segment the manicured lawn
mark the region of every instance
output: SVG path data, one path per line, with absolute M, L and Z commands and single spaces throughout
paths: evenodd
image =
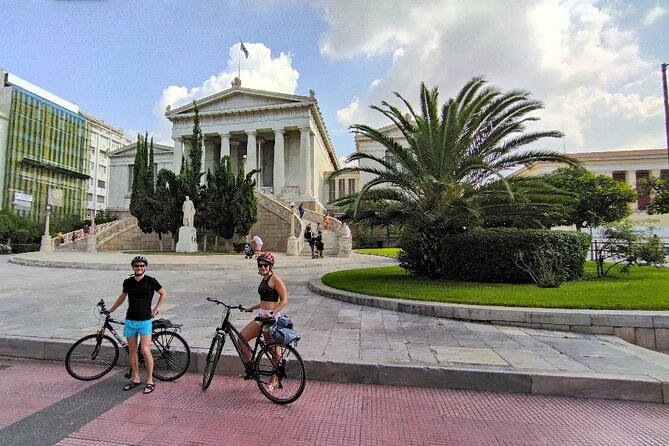
M 364 248 L 360 249 L 356 249 L 355 252 L 362 254 L 368 254 L 382 256 L 386 257 L 397 258 L 399 254 L 401 248 Z
M 556 289 L 543 289 L 531 284 L 523 285 L 472 283 L 462 282 L 427 280 L 407 275 L 400 267 L 396 266 L 340 271 L 327 274 L 321 280 L 327 285 L 339 289 L 371 295 L 415 300 L 469 304 L 527 307 L 644 310 L 669 310 L 669 268 L 633 267 L 630 275 L 621 274 L 614 268 L 606 278 L 596 278 L 595 264 L 589 261 L 586 265 L 586 277 L 581 280 L 566 283 Z

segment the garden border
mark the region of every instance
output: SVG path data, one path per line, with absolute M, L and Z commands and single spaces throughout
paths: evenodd
M 308 283 L 308 288 L 315 293 L 344 302 L 421 315 L 500 325 L 607 335 L 614 335 L 628 342 L 645 348 L 669 350 L 669 311 L 560 309 L 491 306 L 428 302 L 372 296 L 336 289 L 323 284 L 320 278 L 313 278 Z

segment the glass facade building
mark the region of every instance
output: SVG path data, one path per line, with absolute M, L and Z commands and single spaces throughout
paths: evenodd
M 88 188 L 90 123 L 79 114 L 16 85 L 4 84 L 3 88 L 4 110 L 6 114 L 7 126 L 5 134 L 1 136 L 7 140 L 0 142 L 0 157 L 4 158 L 0 164 L 3 168 L 0 207 L 11 209 L 19 215 L 39 221 L 44 221 L 49 189 L 62 190 L 62 206 L 52 206 L 52 216 L 75 215 L 84 219 Z

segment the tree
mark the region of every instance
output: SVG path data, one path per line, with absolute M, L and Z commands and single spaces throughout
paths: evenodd
M 625 183 L 604 175 L 596 175 L 583 167 L 572 167 L 568 168 L 560 168 L 544 177 L 546 182 L 569 193 L 572 197 L 572 207 L 567 216 L 554 224 L 574 225 L 578 230 L 588 227 L 597 227 L 601 225 L 615 222 L 625 218 L 631 214 L 630 204 L 636 200 L 636 194 L 633 188 Z
M 188 158 L 184 160 L 179 178 L 184 196 L 188 195 L 193 202 L 196 209 L 201 209 L 200 204 L 200 193 L 201 189 L 200 184 L 202 173 L 202 166 L 203 136 L 200 126 L 199 113 L 195 100 L 193 101 L 195 115 L 194 120 L 192 134 L 190 141 L 191 145 Z M 196 223 L 201 217 L 196 214 Z
M 207 188 L 202 201 L 206 219 L 210 228 L 219 236 L 225 239 L 232 239 L 235 229 L 234 204 L 236 189 L 236 180 L 231 166 L 230 157 L 226 155 L 221 160 L 213 174 L 207 173 Z
M 170 233 L 175 234 L 180 226 L 182 222 L 180 211 L 181 202 L 179 200 L 179 184 L 176 175 L 171 171 L 166 169 L 162 169 L 157 173 L 156 186 L 153 208 L 155 213 L 154 216 L 154 230 L 158 233 L 160 242 L 160 250 L 163 251 L 163 241 L 162 234 Z
M 652 177 L 648 179 L 640 179 L 637 184 L 638 189 L 640 193 L 649 194 L 651 198 L 651 201 L 646 210 L 649 214 L 665 214 L 669 213 L 669 177 L 659 178 Z
M 260 172 L 260 169 L 255 169 L 245 174 L 243 167 L 240 167 L 236 181 L 236 188 L 234 202 L 233 212 L 235 223 L 235 232 L 240 235 L 248 235 L 252 226 L 257 222 L 257 201 L 255 195 L 255 190 L 256 182 L 254 178 L 255 174 Z
M 466 83 L 455 98 L 448 99 L 440 108 L 437 88 L 430 89 L 422 82 L 420 89 L 420 113 L 398 93 L 394 93 L 408 110 L 407 114 L 384 101 L 381 106 L 371 106 L 392 121 L 406 139 L 406 147 L 370 126 L 360 124 L 351 126 L 352 132 L 370 138 L 383 146 L 390 156 L 384 158 L 359 151 L 348 158 L 349 163 L 359 161 L 360 165 L 339 169 L 330 178 L 356 171 L 373 174 L 375 178 L 363 186 L 359 193 L 335 204 L 350 204 L 357 213 L 361 203 L 385 201 L 393 204 L 388 224 L 399 224 L 416 236 L 425 260 L 424 275 L 439 275 L 438 253 L 434 252 L 435 238 L 441 234 L 458 233 L 484 224 L 503 208 L 508 216 L 522 215 L 526 218 L 542 218 L 550 207 L 548 203 L 535 201 L 532 197 L 520 201 L 523 192 L 515 186 L 524 180 L 503 176 L 510 169 L 530 163 L 546 161 L 574 163 L 571 159 L 557 152 L 544 150 L 518 151 L 521 147 L 544 139 L 562 137 L 559 131 L 526 131 L 525 123 L 539 119 L 527 115 L 543 108 L 542 102 L 530 99 L 530 94 L 523 90 L 500 91 L 497 87 L 487 86 L 483 77 L 474 77 Z M 505 203 L 500 206 L 500 197 L 505 197 Z
M 155 194 L 153 178 L 153 139 L 149 146 L 147 133 L 143 138 L 139 134 L 136 149 L 135 161 L 133 168 L 133 181 L 131 194 L 130 209 L 131 214 L 137 218 L 140 229 L 146 233 L 151 233 L 154 229 L 155 203 Z

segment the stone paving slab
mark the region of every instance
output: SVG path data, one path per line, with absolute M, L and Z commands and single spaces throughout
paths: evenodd
M 668 401 L 669 357 L 628 343 L 614 336 L 475 323 L 354 304 L 331 299 L 311 291 L 306 285 L 327 272 L 339 269 L 394 264 L 394 260 L 353 254 L 350 258 L 303 259 L 278 254 L 276 272 L 287 284 L 290 302 L 286 312 L 291 316 L 302 337 L 298 347 L 307 364 L 310 378 L 346 382 L 444 387 L 651 401 Z M 119 253 L 66 253 L 36 253 L 0 259 L 0 355 L 62 360 L 69 345 L 78 338 L 95 330 L 98 321 L 94 306 L 101 297 L 110 303 L 119 295 L 122 280 L 130 274 L 129 261 L 132 255 Z M 221 311 L 204 299 L 212 295 L 232 304 L 250 305 L 257 301 L 258 277 L 254 262 L 244 261 L 242 256 L 150 256 L 149 274 L 154 275 L 168 291 L 167 303 L 161 315 L 183 325 L 182 334 L 192 347 L 195 356 L 192 367 L 200 371 L 215 328 L 220 321 Z M 236 373 L 239 359 L 228 358 L 223 363 L 223 373 Z M 233 313 L 233 322 L 241 327 L 250 320 L 250 315 Z M 46 266 L 27 267 L 16 262 L 34 261 Z M 224 351 L 227 356 L 234 352 L 228 342 Z M 122 319 L 125 310 L 119 309 L 115 315 Z

